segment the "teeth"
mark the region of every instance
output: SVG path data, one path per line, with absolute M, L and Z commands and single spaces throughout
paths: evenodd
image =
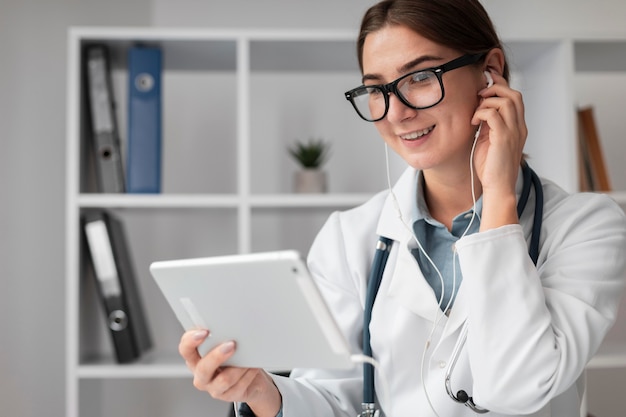
M 419 138 L 429 133 L 433 130 L 434 126 L 420 131 L 413 132 L 406 135 L 401 136 L 402 139 L 409 140 L 414 140 Z

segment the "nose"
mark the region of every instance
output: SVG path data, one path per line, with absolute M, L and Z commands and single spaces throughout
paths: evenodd
M 386 117 L 388 121 L 394 123 L 401 122 L 416 116 L 417 110 L 407 106 L 393 93 L 389 93 L 389 106 L 388 111 Z

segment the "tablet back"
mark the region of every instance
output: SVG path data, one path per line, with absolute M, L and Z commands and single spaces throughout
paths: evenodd
M 296 368 L 310 368 L 346 369 L 353 367 L 347 343 L 330 313 L 297 251 L 272 252 L 155 262 L 149 268 L 157 284 L 185 329 L 204 328 L 209 329 L 211 334 L 199 349 L 201 356 L 220 343 L 231 340 L 237 342 L 237 351 L 227 364 L 235 366 L 261 368 L 284 371 Z

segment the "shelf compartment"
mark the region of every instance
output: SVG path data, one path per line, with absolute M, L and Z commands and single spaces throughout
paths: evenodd
M 237 210 L 229 209 L 189 209 L 182 211 L 175 209 L 144 210 L 126 209 L 117 209 L 112 212 L 122 220 L 139 292 L 153 343 L 153 347 L 150 353 L 158 358 L 176 351 L 183 329 L 150 274 L 149 267 L 152 262 L 171 259 L 192 258 L 236 253 L 238 249 L 238 241 Z M 78 286 L 78 300 L 72 301 L 78 303 L 78 349 L 76 361 L 79 366 L 87 363 L 95 358 L 112 358 L 114 350 L 112 340 L 105 322 L 105 315 L 98 293 L 92 270 L 87 263 L 86 248 L 82 247 L 80 251 L 81 265 Z
M 600 71 L 594 72 L 586 71 L 575 74 L 575 93 L 576 107 L 592 107 L 601 149 L 610 183 L 612 189 L 616 191 L 616 195 L 621 195 L 623 204 L 626 188 L 626 172 L 623 161 L 624 149 L 623 130 L 624 132 L 623 110 L 626 106 L 626 71 L 619 72 L 615 71 Z
M 111 61 L 111 74 L 123 163 L 126 164 L 128 75 L 126 53 L 129 47 L 136 44 L 159 46 L 163 51 L 162 97 L 162 193 L 227 193 L 236 191 L 238 179 L 237 148 L 237 96 L 238 84 L 236 39 L 168 39 L 159 37 L 159 32 L 134 33 L 134 38 L 122 39 L 104 31 L 91 33 L 79 42 L 79 52 L 88 44 L 99 43 L 109 46 Z M 81 163 L 80 192 L 96 192 L 94 160 L 87 123 L 87 110 L 84 86 L 76 80 L 79 100 L 79 117 L 77 121 L 79 136 Z
M 316 235 L 332 211 L 340 208 L 326 207 L 322 208 L 300 207 L 265 207 L 252 209 L 251 218 L 251 248 L 253 252 L 257 252 L 292 249 L 297 251 L 305 258 Z
M 212 399 L 206 392 L 201 392 L 193 387 L 191 379 L 156 379 L 150 378 L 142 379 L 136 378 L 130 379 L 121 378 L 104 380 L 92 379 L 82 380 L 79 385 L 80 406 L 79 416 L 102 417 L 127 416 L 135 415 L 142 416 L 189 416 L 198 415 L 200 410 L 209 410 L 208 415 L 227 416 L 232 404 Z
M 349 36 L 343 40 L 333 39 L 274 39 L 252 40 L 250 44 L 250 71 L 255 72 L 259 71 L 278 72 L 329 72 L 346 71 L 355 72 L 359 71 L 356 49 L 356 36 Z
M 332 193 L 356 192 L 360 193 L 375 192 L 385 188 L 387 183 L 385 151 L 384 143 L 373 124 L 362 121 L 342 94 L 361 83 L 359 72 L 324 72 L 278 73 L 259 72 L 250 74 L 251 130 L 250 147 L 251 151 L 250 170 L 251 192 L 256 194 L 289 193 L 293 190 L 293 173 L 301 168 L 287 151 L 297 141 L 305 141 L 313 138 L 322 139 L 330 143 L 330 158 L 321 168 L 327 173 L 328 191 Z M 407 164 L 390 151 L 390 164 L 395 179 Z M 282 86 L 280 91 L 275 90 L 277 84 Z

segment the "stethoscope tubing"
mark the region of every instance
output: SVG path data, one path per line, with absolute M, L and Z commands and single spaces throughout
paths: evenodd
M 382 278 L 385 266 L 388 258 L 392 243 L 391 239 L 381 236 L 377 243 L 372 267 L 369 278 L 365 304 L 364 319 L 364 323 L 370 323 L 374 303 Z M 363 363 L 364 382 L 363 403 L 368 404 L 375 404 L 374 374 L 374 367 L 368 363 Z M 372 357 L 371 338 L 369 325 L 363 327 L 363 355 Z

